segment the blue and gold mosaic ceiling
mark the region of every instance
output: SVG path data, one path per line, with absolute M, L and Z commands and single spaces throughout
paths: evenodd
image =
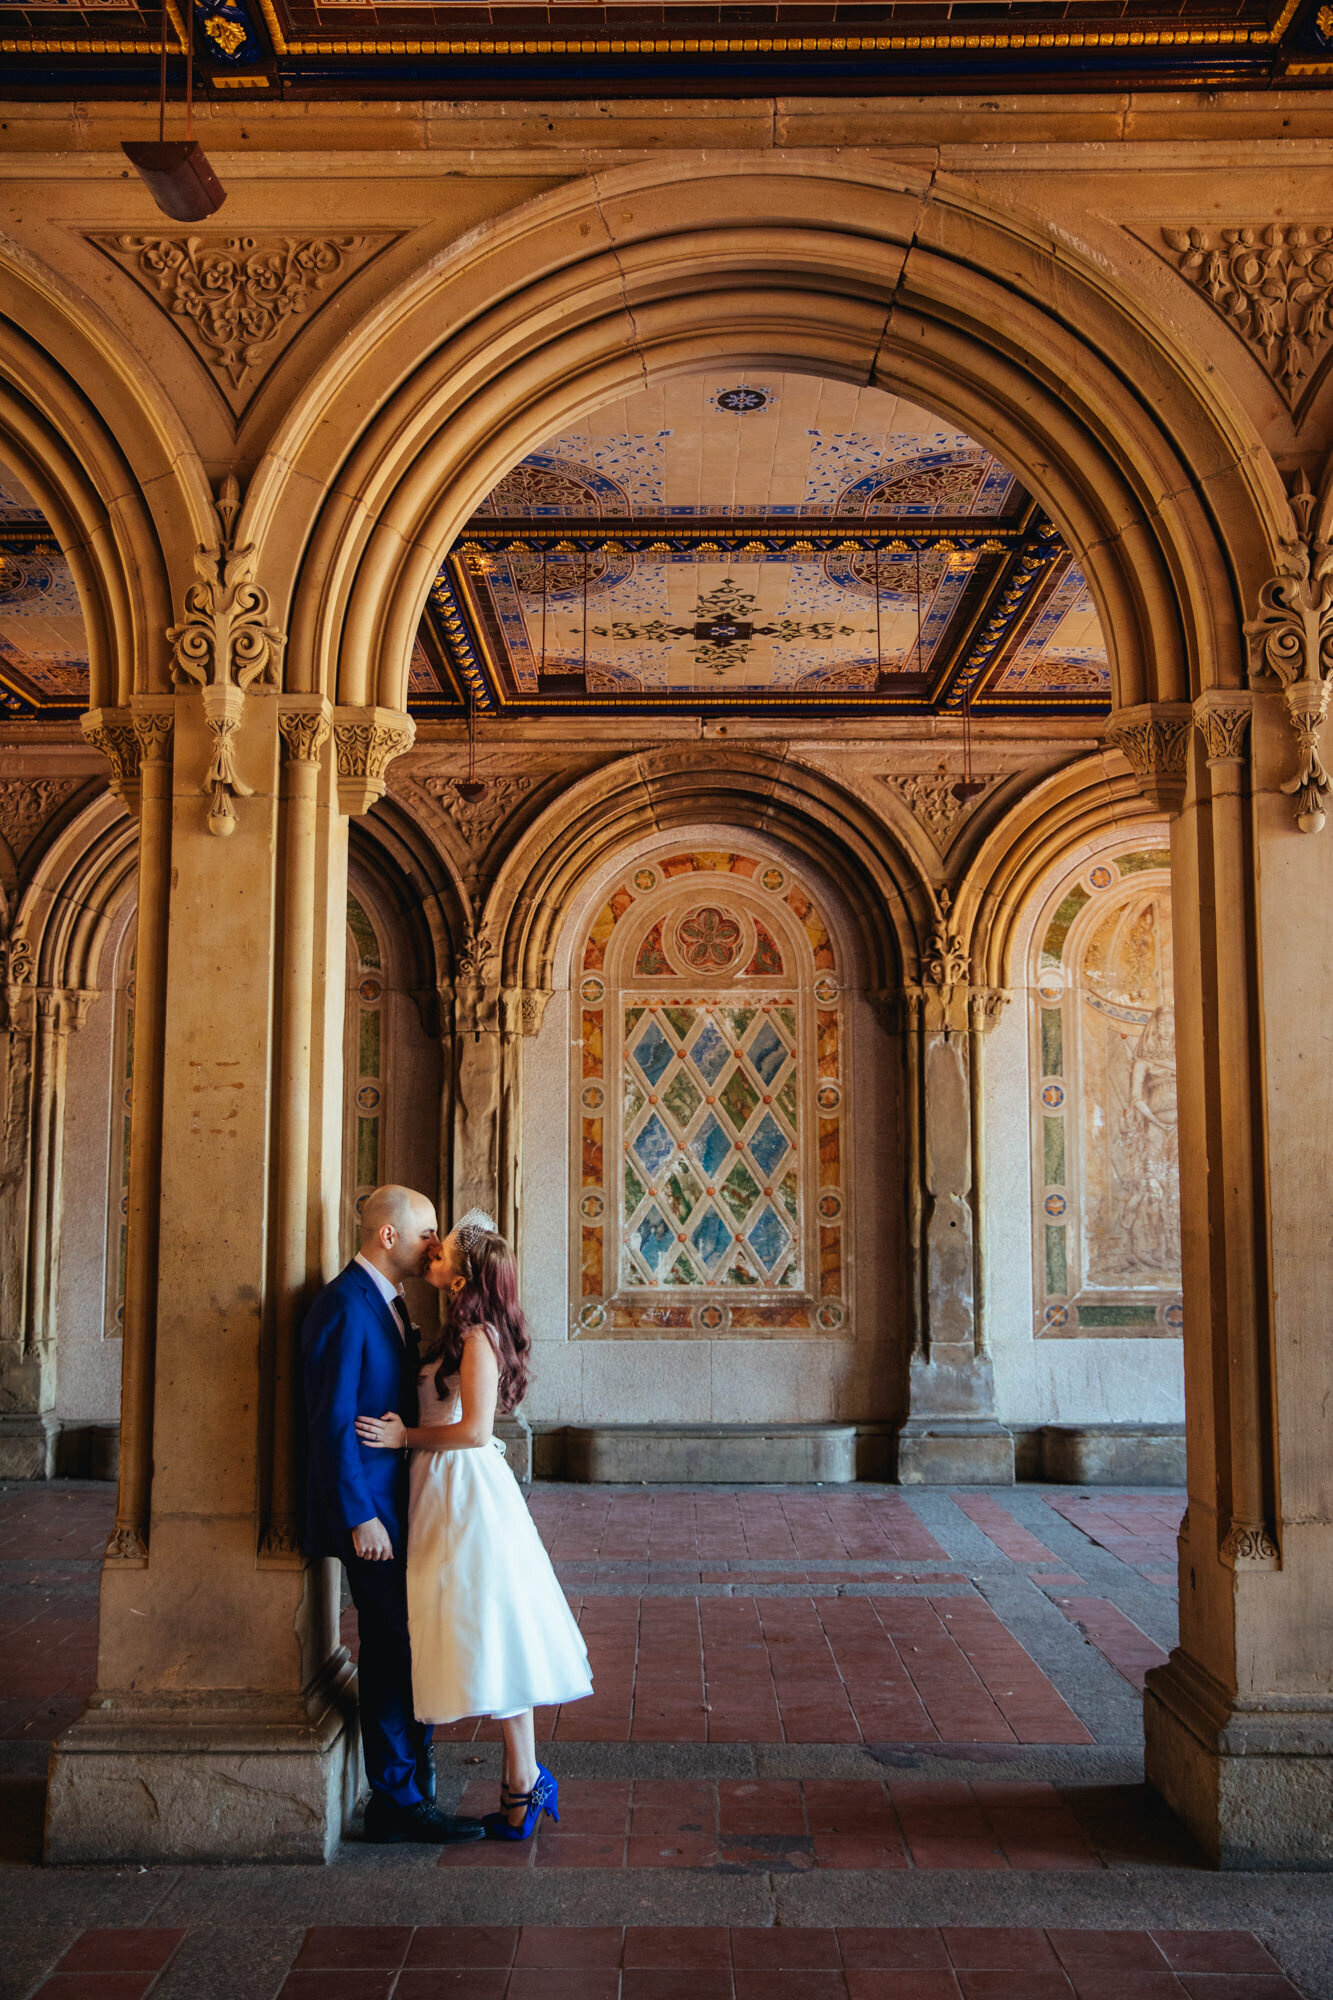
M 493 489 L 444 565 L 432 593 L 414 668 L 415 697 L 424 705 L 462 689 L 486 711 L 826 708 L 896 710 L 1102 711 L 1110 700 L 1106 647 L 1084 578 L 1060 536 L 1007 468 L 979 443 L 933 415 L 887 392 L 770 371 L 744 377 L 733 372 L 673 379 L 606 406 L 530 454 Z
M 851 712 L 1102 713 L 1110 702 L 1104 637 L 1079 565 L 1041 509 L 988 448 L 931 414 L 887 392 L 770 371 L 745 376 L 734 370 L 676 378 L 607 405 L 527 456 L 492 490 L 441 567 L 423 617 L 410 668 L 409 705 L 424 718 L 453 716 L 471 700 L 486 714 Z M 87 651 L 70 568 L 31 496 L 0 466 L 0 706 L 14 714 L 76 714 L 88 701 Z
M 1327 65 L 1328 9 L 1318 0 L 653 0 L 317 0 L 167 0 L 167 55 L 173 88 L 183 81 L 186 34 L 191 35 L 199 92 L 247 104 L 266 97 L 614 97 L 658 91 L 726 97 L 770 88 L 803 94 L 994 90 L 1010 92 L 1284 85 L 1320 75 Z M 162 13 L 156 0 L 0 0 L 0 43 L 13 93 L 38 97 L 156 97 Z

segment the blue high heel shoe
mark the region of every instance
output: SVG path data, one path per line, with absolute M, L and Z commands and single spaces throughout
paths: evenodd
M 502 1784 L 502 1807 L 499 1813 L 485 1816 L 487 1838 L 520 1842 L 530 1840 L 544 1812 L 554 1823 L 559 1824 L 557 1781 L 546 1768 L 538 1764 L 537 1776 L 531 1791 L 517 1794 Z M 521 1826 L 510 1824 L 508 1811 L 520 1806 L 525 1809 Z

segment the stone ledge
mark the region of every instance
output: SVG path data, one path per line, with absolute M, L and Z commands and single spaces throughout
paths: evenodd
M 536 1431 L 533 1440 L 534 1475 L 539 1478 L 602 1484 L 839 1484 L 886 1476 L 890 1434 L 885 1426 L 844 1423 L 765 1424 L 664 1424 L 569 1426 Z
M 993 1420 L 961 1418 L 909 1418 L 897 1439 L 897 1477 L 900 1485 L 1014 1485 L 1015 1481 L 1015 1454 L 1013 1434 Z
M 1102 1424 L 1042 1426 L 1037 1433 L 1039 1471 L 1032 1475 L 1044 1481 L 1062 1484 L 1184 1487 L 1186 1480 L 1184 1424 Z

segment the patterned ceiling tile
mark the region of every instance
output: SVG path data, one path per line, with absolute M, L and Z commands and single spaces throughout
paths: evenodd
M 986 697 L 1037 697 L 1110 695 L 1110 671 L 1104 636 L 1082 571 L 1071 563 L 1044 601 L 1018 643 L 987 688 Z

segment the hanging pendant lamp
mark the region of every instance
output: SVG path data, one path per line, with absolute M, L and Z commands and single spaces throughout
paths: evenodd
M 159 209 L 174 221 L 200 221 L 220 209 L 227 196 L 199 143 L 192 138 L 193 38 L 190 13 L 195 0 L 181 0 L 187 11 L 182 31 L 186 58 L 186 138 L 181 141 L 166 141 L 165 134 L 167 87 L 167 42 L 170 15 L 164 0 L 162 14 L 159 101 L 159 136 L 157 142 L 122 141 L 122 150 L 143 180 Z

